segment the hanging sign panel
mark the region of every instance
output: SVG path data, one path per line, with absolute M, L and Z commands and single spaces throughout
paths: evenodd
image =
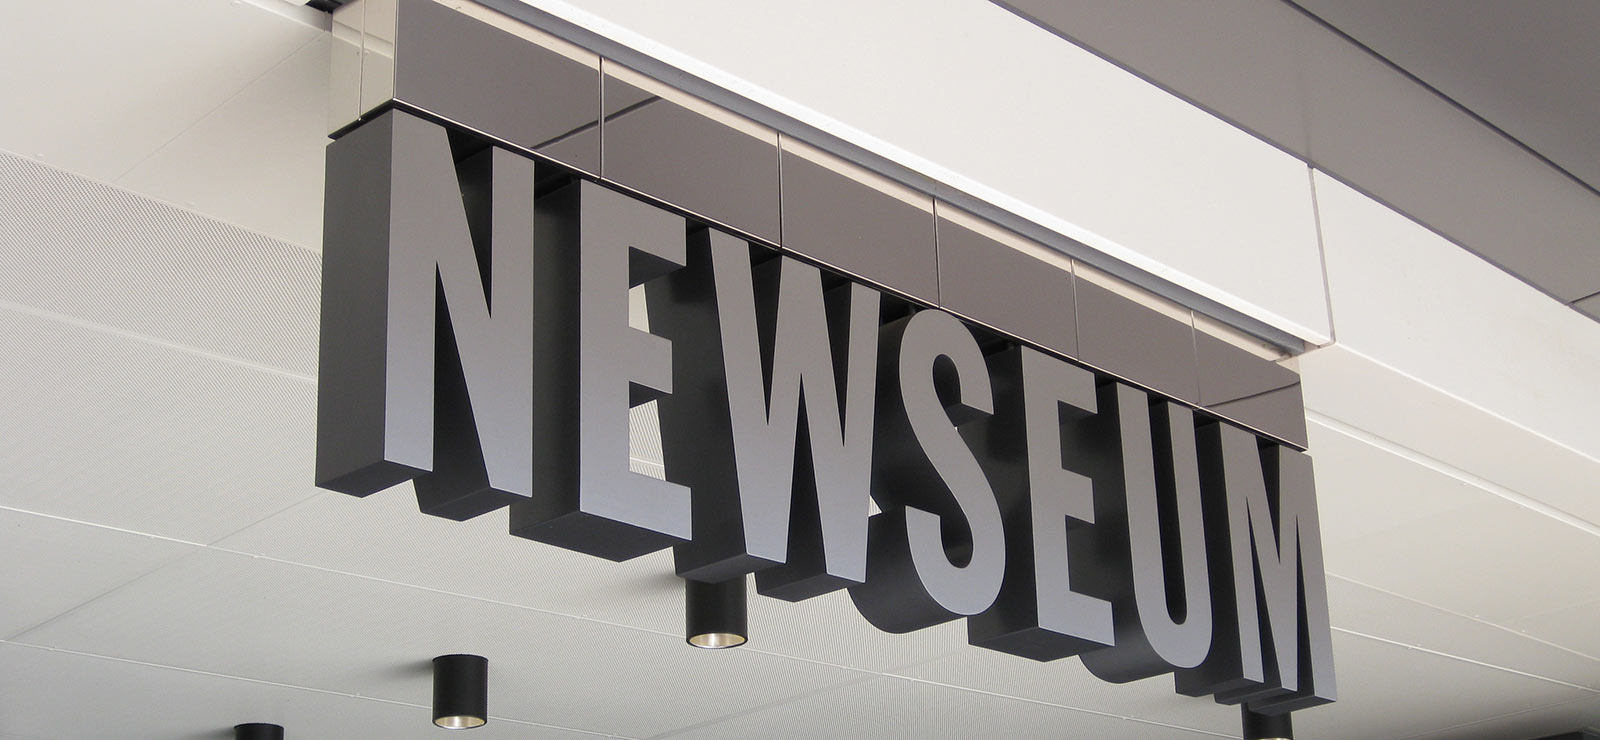
M 618 562 L 672 547 L 679 576 L 710 583 L 754 574 L 759 594 L 794 602 L 844 589 L 864 618 L 883 631 L 903 633 L 965 618 L 970 644 L 1042 661 L 1078 656 L 1097 677 L 1120 683 L 1172 672 L 1177 691 L 1276 714 L 1335 699 L 1330 627 L 1311 460 L 1296 449 L 1104 373 L 635 197 L 395 106 L 366 118 L 329 145 L 318 404 L 317 485 L 360 497 L 411 481 L 422 512 L 460 521 L 509 506 L 511 534 Z M 653 401 L 659 420 L 666 476 L 653 478 L 630 469 L 630 409 Z M 644 290 L 645 321 L 630 320 L 630 290 Z

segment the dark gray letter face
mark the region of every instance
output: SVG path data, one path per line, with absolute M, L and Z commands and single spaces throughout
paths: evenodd
M 1126 538 L 1126 570 L 1116 574 L 1112 590 L 1116 627 L 1116 646 L 1084 655 L 1084 664 L 1103 681 L 1124 682 L 1200 665 L 1211 644 L 1212 617 L 1192 411 L 1166 400 L 1152 400 L 1143 391 L 1118 383 L 1101 388 L 1101 414 L 1115 418 L 1120 465 L 1095 481 L 1108 495 L 1096 496 L 1101 520 L 1094 537 L 1112 537 L 1119 521 Z M 1167 598 L 1170 592 L 1181 596 L 1176 604 Z
M 512 507 L 513 534 L 614 560 L 625 560 L 685 541 L 691 536 L 690 494 L 687 487 L 630 471 L 628 414 L 631 406 L 672 391 L 672 344 L 662 337 L 632 328 L 627 319 L 629 288 L 673 271 L 685 263 L 685 222 L 681 217 L 583 180 L 538 200 L 539 227 L 534 268 L 536 333 L 534 443 L 535 499 Z
M 1000 513 L 991 488 L 975 456 L 956 428 L 993 414 L 993 396 L 986 363 L 970 331 L 950 314 L 930 308 L 884 327 L 880 352 L 877 454 L 874 488 L 883 512 L 870 520 L 867 581 L 849 590 L 858 609 L 874 626 L 889 632 L 908 632 L 984 611 L 992 605 L 1000 589 L 1005 569 L 1005 540 Z
M 1178 690 L 1191 696 L 1212 693 L 1223 703 L 1248 702 L 1253 710 L 1274 714 L 1331 702 L 1336 696 L 1325 580 L 1310 457 L 1275 444 L 1263 444 L 1251 434 L 1222 422 L 1201 428 L 1200 449 L 1207 463 L 1203 478 L 1211 527 L 1218 630 L 1214 653 L 1197 669 L 1179 675 Z
M 1062 430 L 1063 416 L 1078 421 L 1096 412 L 1095 379 L 1091 373 L 1028 347 L 1016 347 L 988 358 L 996 385 L 997 413 L 982 426 L 980 451 L 1001 505 L 1006 533 L 1007 569 L 1000 597 L 991 609 L 967 620 L 970 643 L 1038 660 L 1053 660 L 1113 644 L 1112 608 L 1108 602 L 1072 590 L 1071 573 L 1081 568 L 1082 563 L 1069 564 L 1069 535 L 1095 520 L 1093 490 L 1090 478 L 1063 468 Z
M 685 389 L 660 405 L 668 474 L 681 470 L 695 494 L 695 539 L 676 550 L 678 574 L 691 579 L 718 581 L 756 570 L 761 593 L 797 601 L 864 580 L 876 365 L 879 294 L 866 286 L 848 285 L 825 294 L 819 269 L 785 257 L 773 257 L 752 268 L 750 246 L 741 239 L 708 229 L 693 236 L 688 268 L 647 287 L 651 325 L 679 346 L 674 374 Z
M 457 165 L 444 128 L 404 113 L 390 112 L 329 145 L 318 424 L 318 486 L 363 497 L 413 477 L 423 512 L 463 520 L 532 494 L 532 350 L 533 162 L 500 150 L 485 150 Z

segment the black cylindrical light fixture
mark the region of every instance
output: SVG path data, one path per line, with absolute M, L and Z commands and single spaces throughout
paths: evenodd
M 284 727 L 275 724 L 259 723 L 245 723 L 234 726 L 234 734 L 235 740 L 284 740 Z
M 433 721 L 436 726 L 448 729 L 468 729 L 483 726 L 487 721 L 487 697 L 488 663 L 486 658 L 474 655 L 454 654 L 436 657 L 433 661 L 434 679 Z
M 1242 707 L 1243 731 L 1243 740 L 1293 740 L 1293 735 L 1291 718 L 1288 712 L 1279 715 L 1268 715 L 1254 712 L 1246 707 Z
M 692 646 L 709 649 L 737 647 L 745 643 L 748 637 L 747 626 L 746 577 L 741 576 L 714 584 L 686 579 L 686 641 Z

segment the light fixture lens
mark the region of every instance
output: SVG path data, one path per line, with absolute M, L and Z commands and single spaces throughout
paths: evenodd
M 695 647 L 710 649 L 719 649 L 740 646 L 747 641 L 746 637 L 739 634 L 720 632 L 692 635 L 688 638 L 688 642 Z
M 461 715 L 454 715 L 452 716 L 437 717 L 433 720 L 435 725 L 446 729 L 469 729 L 483 726 L 486 722 L 485 718 L 480 717 Z
M 685 581 L 686 613 L 686 641 L 695 648 L 718 649 L 735 647 L 745 644 L 748 638 L 747 624 L 746 577 L 741 576 L 718 583 L 708 583 L 690 580 Z
M 487 721 L 487 692 L 488 660 L 480 656 L 457 654 L 436 657 L 433 661 L 434 671 L 434 690 L 433 721 L 436 726 L 448 729 L 469 729 L 484 726 Z

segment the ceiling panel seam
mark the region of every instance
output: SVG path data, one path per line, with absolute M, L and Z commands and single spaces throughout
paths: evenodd
M 1577 650 L 1539 638 L 1535 636 L 1498 623 L 1469 615 L 1441 606 L 1430 603 L 1349 577 L 1329 572 L 1328 577 L 1336 579 L 1395 598 L 1490 627 L 1516 637 L 1526 639 L 1586 659 L 1600 663 L 1600 659 Z M 1559 612 L 1573 607 L 1569 605 L 1542 613 L 1518 618 L 1530 619 L 1547 614 Z
M 73 316 L 0 299 L 0 309 L 66 324 L 76 327 L 135 341 L 174 351 L 272 375 L 308 385 L 316 385 L 316 376 L 297 372 L 144 334 Z
M 26 646 L 31 643 L 22 642 L 29 634 L 33 633 L 106 598 L 173 565 L 174 563 L 186 560 L 197 555 L 204 548 L 197 548 L 196 550 L 163 562 L 159 565 L 136 575 L 129 579 L 115 585 L 88 599 L 78 603 L 39 622 L 7 636 L 3 641 Z M 46 647 L 40 644 L 36 647 Z
M 1396 375 L 1445 396 L 1450 400 L 1510 425 L 1517 429 L 1560 448 L 1575 455 L 1600 464 L 1600 459 L 1522 423 L 1470 400 L 1361 351 L 1343 343 L 1340 349 Z
M 290 510 L 317 499 L 324 495 L 324 491 L 318 490 L 307 494 L 302 498 L 287 505 L 282 508 L 267 514 L 256 520 L 220 535 L 204 546 L 221 550 L 216 545 L 241 532 L 262 523 Z
M 1114 713 L 1106 712 L 1019 696 L 898 674 L 884 674 L 890 678 L 914 683 L 941 687 L 970 693 L 1077 712 L 1107 718 L 1120 720 L 1217 737 L 1231 738 L 1235 736 L 1210 731 Z M 1196 700 L 1210 703 L 1210 699 L 1196 698 Z
M 1307 175 L 1309 179 L 1313 222 L 1315 230 L 1322 289 L 1327 315 L 1329 340 L 1325 346 L 1338 344 L 1338 326 L 1335 316 L 1327 257 L 1319 196 L 1316 185 L 1317 168 L 1307 162 Z
M 1580 697 L 1535 707 L 1506 713 L 1446 727 L 1411 734 L 1394 740 L 1410 740 L 1431 735 L 1463 729 L 1499 720 L 1548 710 L 1569 704 L 1580 702 L 1592 701 L 1595 697 Z
M 1453 392 L 1352 347 L 1348 344 L 1341 344 L 1340 349 L 1409 381 L 1445 396 L 1450 400 L 1510 425 L 1519 430 L 1558 447 L 1572 454 L 1600 464 L 1600 459 L 1520 422 L 1463 397 Z
M 856 679 L 839 684 L 830 685 L 811 691 L 786 697 L 747 708 L 734 712 L 651 736 L 647 740 L 665 740 L 669 738 L 709 727 L 801 700 L 856 686 L 882 677 L 878 675 L 865 675 Z M 755 651 L 771 655 L 775 654 L 763 651 Z
M 320 245 L 314 246 L 288 240 L 282 237 L 201 211 L 188 206 L 159 198 L 101 178 L 46 162 L 35 156 L 28 156 L 0 146 L 0 152 L 24 161 L 31 165 L 55 171 L 118 191 L 132 197 L 198 217 L 219 225 L 280 244 L 292 246 L 321 257 Z M 306 48 L 302 45 L 295 53 Z M 311 43 L 315 43 L 318 39 L 313 39 Z
M 1600 696 L 1600 689 L 1592 688 L 1545 676 L 1530 673 L 1445 652 L 1369 634 L 1341 627 L 1332 627 L 1334 631 L 1407 649 L 1426 653 L 1449 659 L 1555 684 L 1565 687 L 1580 690 L 1596 696 Z
M 324 35 L 318 33 L 296 47 L 257 75 L 246 82 L 224 99 L 191 121 L 161 144 L 152 149 L 122 172 L 110 180 L 113 185 L 120 182 L 185 135 L 237 99 L 247 90 L 276 71 L 305 49 L 322 40 Z
M 1600 599 L 1580 602 L 1576 604 L 1570 604 L 1536 613 L 1520 616 L 1515 621 L 1519 621 L 1532 620 L 1566 611 L 1570 609 L 1585 607 L 1600 607 Z M 1600 661 L 1600 655 L 1590 655 L 1579 652 L 1578 654 L 1595 660 Z
M 180 544 L 198 547 L 206 547 L 205 543 L 197 542 L 103 524 L 10 506 L 0 505 L 0 510 L 9 511 L 74 524 L 86 526 Z
M 1513 503 L 1578 529 L 1590 535 L 1600 537 L 1600 526 L 1570 513 L 1416 450 L 1308 408 L 1306 416 L 1308 421 L 1395 455 L 1401 458 L 1475 487 Z M 1576 455 L 1589 459 L 1586 455 L 1573 451 Z

